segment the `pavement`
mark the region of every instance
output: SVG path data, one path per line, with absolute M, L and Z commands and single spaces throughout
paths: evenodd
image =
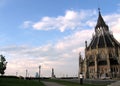
M 115 82 L 119 80 L 105 80 L 95 79 L 91 80 L 93 79 L 85 79 L 84 78 L 83 83 L 93 84 L 100 85 L 107 85 Z M 62 79 L 64 80 L 74 82 L 80 83 L 80 80 L 78 79 Z M 115 86 L 115 85 L 114 84 L 114 86 Z
M 120 81 L 116 81 L 118 82 L 111 83 L 110 85 L 106 85 L 109 86 L 120 86 Z
M 112 86 L 120 86 L 120 79 L 119 81 L 117 80 L 84 80 L 83 83 L 86 83 L 93 84 L 93 83 L 97 85 L 97 84 L 101 85 Z M 62 85 L 55 82 L 41 81 L 47 86 L 64 86 L 66 85 Z M 80 82 L 79 79 L 62 79 L 68 81 L 75 82 L 79 83 Z
M 41 81 L 47 86 L 66 86 L 64 85 L 63 85 L 53 82 Z

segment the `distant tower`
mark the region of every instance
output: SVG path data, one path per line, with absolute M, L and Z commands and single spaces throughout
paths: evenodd
M 52 67 L 52 73 L 51 78 L 56 78 L 54 73 L 54 69 Z
M 36 72 L 35 78 L 39 78 L 39 74 L 40 73 Z

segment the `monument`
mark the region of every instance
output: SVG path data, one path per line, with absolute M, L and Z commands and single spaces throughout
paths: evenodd
M 54 73 L 54 69 L 52 67 L 52 73 L 51 78 L 56 78 L 55 74 Z

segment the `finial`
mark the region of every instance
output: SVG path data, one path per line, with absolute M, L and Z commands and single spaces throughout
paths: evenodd
M 99 7 L 98 9 L 99 13 L 101 9 Z
M 98 10 L 99 15 L 101 15 L 101 11 L 100 13 L 101 9 L 99 7 Z
M 98 10 L 100 14 L 100 2 L 101 1 L 97 0 Z

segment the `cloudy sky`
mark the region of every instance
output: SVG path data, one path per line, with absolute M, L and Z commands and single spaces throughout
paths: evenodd
M 101 9 L 101 13 L 105 21 L 109 26 L 110 31 L 112 31 L 114 35 L 114 36 L 120 43 L 120 1 L 118 0 L 111 0 L 113 1 L 107 0 L 0 0 L 0 54 L 3 54 L 8 62 L 7 68 L 6 71 L 6 75 L 16 75 L 16 71 L 19 75 L 25 76 L 25 71 L 28 70 L 29 76 L 35 76 L 36 72 L 38 72 L 38 68 L 40 64 L 41 66 L 41 76 L 51 76 L 51 72 L 52 68 L 54 68 L 56 77 L 57 76 L 58 77 L 69 75 L 67 76 L 77 76 L 78 72 L 78 60 L 79 52 L 81 52 L 83 59 L 84 57 L 84 53 L 85 43 L 83 43 L 87 40 L 89 45 L 89 43 L 92 37 L 92 34 L 94 34 L 94 27 L 95 27 L 98 16 L 98 7 L 102 8 Z

